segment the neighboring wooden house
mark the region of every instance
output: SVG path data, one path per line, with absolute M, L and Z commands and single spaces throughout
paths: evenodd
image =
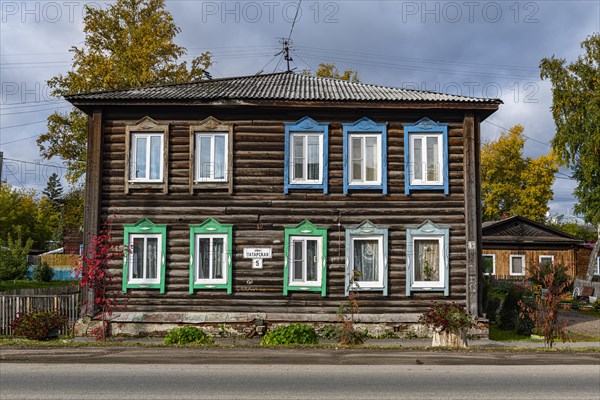
M 132 250 L 125 260 L 114 261 L 110 268 L 122 308 L 112 318 L 125 333 L 127 323 L 166 323 L 247 324 L 257 319 L 269 322 L 303 321 L 336 322 L 336 310 L 352 289 L 360 293 L 361 321 L 392 324 L 412 323 L 433 302 L 459 302 L 475 314 L 479 313 L 478 261 L 480 249 L 479 180 L 480 122 L 498 109 L 500 101 L 377 86 L 288 73 L 280 73 L 67 96 L 67 100 L 89 116 L 88 157 L 86 179 L 85 239 L 112 215 L 112 236 Z
M 585 241 L 556 229 L 520 216 L 515 216 L 500 221 L 484 222 L 482 226 L 482 238 L 483 248 L 482 252 L 484 272 L 499 277 L 526 277 L 528 268 L 536 264 L 552 263 L 565 266 L 572 278 L 585 273 L 592 250 L 586 246 Z M 488 266 L 487 272 L 484 266 Z

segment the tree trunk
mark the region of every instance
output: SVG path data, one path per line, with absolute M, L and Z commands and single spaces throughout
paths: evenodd
M 585 276 L 585 281 L 591 282 L 595 271 L 597 266 L 597 259 L 599 255 L 600 251 L 600 223 L 597 227 L 598 234 L 598 238 L 593 249 L 589 260 L 587 272 Z

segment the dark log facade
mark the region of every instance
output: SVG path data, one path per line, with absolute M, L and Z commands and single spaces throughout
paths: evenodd
M 255 102 L 211 102 L 207 104 L 132 104 L 74 105 L 91 114 L 87 178 L 86 231 L 92 233 L 107 219 L 112 219 L 112 235 L 115 243 L 123 244 L 124 224 L 134 224 L 143 218 L 167 227 L 165 294 L 153 289 L 129 289 L 126 295 L 121 292 L 123 260 L 113 260 L 110 271 L 114 278 L 111 290 L 115 292 L 122 313 L 205 313 L 226 315 L 263 313 L 302 319 L 333 321 L 340 303 L 345 299 L 345 231 L 369 220 L 374 224 L 388 228 L 388 296 L 376 291 L 359 293 L 361 313 L 377 323 L 403 319 L 414 321 L 433 302 L 458 302 L 478 314 L 478 256 L 480 252 L 479 213 L 473 210 L 478 204 L 479 123 L 498 108 L 498 104 L 418 103 L 316 102 L 287 101 Z M 363 116 L 387 125 L 387 192 L 362 190 L 343 195 L 343 151 L 342 124 L 355 122 Z M 295 122 L 306 116 L 329 126 L 328 195 L 321 190 L 293 189 L 284 195 L 284 123 Z M 425 117 L 448 126 L 449 194 L 433 190 L 417 191 L 405 195 L 404 124 L 416 122 Z M 224 290 L 189 290 L 190 258 L 190 224 L 202 224 L 209 218 L 233 226 L 233 286 L 231 295 Z M 427 220 L 450 229 L 449 261 L 449 297 L 438 291 L 423 291 L 406 294 L 406 228 L 417 227 Z M 327 227 L 327 293 L 293 291 L 284 296 L 284 227 L 297 225 L 306 219 L 318 227 Z M 232 184 L 224 188 L 190 190 L 190 128 L 210 117 L 232 127 Z M 159 124 L 168 126 L 167 188 L 126 185 L 126 129 L 147 116 Z M 252 269 L 251 260 L 243 258 L 244 247 L 272 247 L 272 258 L 263 260 L 263 269 Z M 100 215 L 95 214 L 97 201 Z

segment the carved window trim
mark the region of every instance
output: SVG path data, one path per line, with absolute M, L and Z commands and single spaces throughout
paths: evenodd
M 191 195 L 197 190 L 227 190 L 228 194 L 233 194 L 233 124 L 229 123 L 224 123 L 211 116 L 195 124 L 190 125 L 189 138 L 189 190 Z M 226 152 L 227 160 L 226 180 L 221 182 L 215 181 L 198 181 L 195 179 L 196 163 L 196 134 L 204 134 L 216 134 L 220 133 L 228 135 L 226 142 L 227 148 Z
M 126 126 L 125 147 L 125 159 L 124 192 L 129 194 L 131 190 L 140 189 L 161 189 L 164 194 L 168 193 L 168 184 L 169 170 L 168 166 L 169 152 L 169 124 L 161 124 L 146 115 L 145 117 L 133 123 Z M 162 182 L 148 182 L 132 180 L 131 177 L 131 149 L 132 136 L 136 133 L 143 133 L 156 134 L 158 133 L 163 135 L 162 168 Z
M 350 190 L 381 190 L 384 195 L 387 195 L 387 123 L 377 123 L 367 117 L 363 117 L 355 122 L 343 124 L 343 192 L 346 196 Z M 378 162 L 380 162 L 378 169 L 380 174 L 378 183 L 369 182 L 361 183 L 352 182 L 350 175 L 350 170 L 351 156 L 350 152 L 351 148 L 350 144 L 352 137 L 374 136 L 379 134 L 379 139 L 377 143 L 378 149 Z
M 408 123 L 404 124 L 404 157 L 405 167 L 404 171 L 405 187 L 405 194 L 410 195 L 413 191 L 424 190 L 439 190 L 443 191 L 445 195 L 449 195 L 449 167 L 448 144 L 448 123 L 437 123 L 429 118 L 425 117 L 414 123 Z M 413 153 L 414 137 L 439 137 L 441 164 L 440 182 L 433 182 L 414 180 Z

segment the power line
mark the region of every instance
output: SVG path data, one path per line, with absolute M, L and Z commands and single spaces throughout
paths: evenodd
M 51 164 L 47 164 L 39 162 L 34 162 L 23 160 L 14 159 L 5 157 L 4 160 L 7 160 L 17 162 L 34 165 L 45 166 L 63 169 L 68 169 L 67 167 Z
M 7 126 L 0 126 L 0 129 L 7 129 L 19 127 L 31 125 L 47 122 L 47 120 L 40 120 L 42 121 L 38 121 L 27 123 L 22 124 Z
M 39 134 L 35 135 L 19 139 L 6 142 L 0 143 L 0 145 L 4 146 L 5 145 L 14 143 L 24 141 L 29 139 L 36 138 L 42 135 L 43 134 Z
M 0 113 L 0 116 L 14 115 L 23 114 L 34 113 L 52 110 L 54 110 L 71 107 L 70 105 L 66 105 L 64 106 L 56 107 L 43 109 L 26 111 L 15 112 L 7 113 Z

